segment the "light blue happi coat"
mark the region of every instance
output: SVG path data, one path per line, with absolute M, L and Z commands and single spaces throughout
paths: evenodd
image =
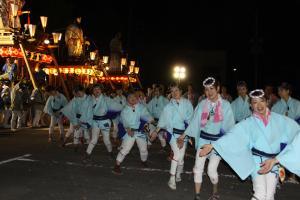
M 118 96 L 118 95 L 112 98 L 108 99 L 109 115 L 111 119 L 114 119 L 118 121 L 119 120 L 120 112 L 122 111 L 126 104 L 126 97 L 122 95 L 123 96 Z
M 67 117 L 71 124 L 76 125 L 78 124 L 78 119 L 76 117 L 76 111 L 78 107 L 76 106 L 80 105 L 78 103 L 78 97 L 74 97 L 74 99 L 73 97 L 69 103 L 65 106 L 64 107 L 61 111 L 64 115 L 65 116 Z
M 234 116 L 236 122 L 239 122 L 245 119 L 250 116 L 252 112 L 251 111 L 250 109 L 249 98 L 247 95 L 245 98 L 245 100 L 240 96 L 234 100 L 231 104 L 232 109 Z
M 299 125 L 293 120 L 287 117 L 271 112 L 267 126 L 265 126 L 261 119 L 258 118 L 253 115 L 245 120 L 235 125 L 228 133 L 213 144 L 215 150 L 231 167 L 238 175 L 242 180 L 246 179 L 250 174 L 253 178 L 257 176 L 260 168 L 260 163 L 268 158 L 253 155 L 252 148 L 262 151 L 269 154 L 275 154 L 279 153 L 284 145 L 291 143 L 293 139 L 300 131 Z M 278 173 L 278 166 L 275 166 L 272 170 L 273 173 Z
M 204 107 L 206 103 L 206 100 L 202 100 L 198 105 L 195 110 L 193 117 L 190 124 L 186 130 L 185 133 L 187 135 L 195 138 L 196 145 L 195 146 L 196 149 L 200 148 L 205 144 L 209 144 L 215 142 L 213 141 L 201 138 L 200 139 L 200 135 L 201 131 L 214 135 L 217 135 L 221 133 L 226 134 L 226 132 L 230 130 L 234 125 L 235 123 L 233 113 L 230 104 L 227 100 L 221 99 L 221 111 L 222 109 L 223 120 L 219 122 L 214 122 L 214 118 L 212 115 L 209 119 L 204 127 L 201 127 L 201 117 Z
M 107 118 L 102 120 L 97 120 L 93 119 L 92 122 L 92 127 L 97 127 L 101 129 L 109 129 L 111 124 L 111 122 L 109 118 L 107 117 L 105 117 L 107 113 L 109 109 L 109 104 L 113 103 L 112 99 L 102 94 L 97 98 L 96 99 L 93 95 L 89 97 L 89 101 L 90 101 L 89 105 L 90 105 L 87 110 L 88 114 L 86 115 L 91 116 L 94 118 L 96 116 L 100 117 L 104 117 Z
M 290 171 L 300 177 L 300 161 L 299 157 L 300 153 L 300 134 L 297 134 L 292 143 L 288 145 L 287 146 L 280 154 L 276 157 L 280 164 L 282 165 Z
M 163 96 L 161 95 L 162 96 L 153 97 L 149 103 L 148 102 L 147 107 L 149 111 L 155 119 L 159 119 L 162 112 L 164 108 L 169 102 L 169 100 Z
M 153 118 L 147 109 L 143 104 L 138 103 L 138 104 L 135 105 L 134 108 L 128 105 L 125 106 L 120 115 L 120 121 L 125 129 L 125 132 L 127 128 L 134 129 L 138 129 L 142 128 L 140 126 L 142 121 L 146 122 L 150 122 L 154 119 Z M 134 137 L 141 137 L 146 138 L 146 135 L 142 133 L 144 132 L 141 130 L 135 132 Z M 131 137 L 126 133 L 123 138 L 124 139 L 128 138 L 126 137 Z
M 173 129 L 185 130 L 187 125 L 189 124 L 192 119 L 193 115 L 193 107 L 190 101 L 184 98 L 180 98 L 179 103 L 174 99 L 171 99 L 169 103 L 166 105 L 161 114 L 158 123 L 157 127 L 164 129 L 170 133 L 171 135 L 170 143 L 172 143 L 176 142 L 176 139 L 181 135 L 177 134 L 173 134 Z
M 49 98 L 47 100 L 46 104 L 44 108 L 44 112 L 52 116 L 53 115 L 55 114 L 55 110 L 61 110 L 68 102 L 66 98 L 63 94 L 59 93 L 55 96 L 49 96 Z
M 300 102 L 297 100 L 291 97 L 290 96 L 287 102 L 283 99 L 281 99 L 274 104 L 272 108 L 272 111 L 277 113 L 280 114 L 285 115 L 292 119 L 297 120 L 299 119 L 300 115 Z

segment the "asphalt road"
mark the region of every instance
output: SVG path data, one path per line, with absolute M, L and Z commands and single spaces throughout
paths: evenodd
M 0 200 L 29 200 L 70 200 L 97 200 L 101 199 L 110 200 L 161 200 L 168 199 L 173 200 L 194 199 L 194 188 L 192 170 L 194 162 L 194 150 L 189 147 L 185 161 L 185 172 L 182 177 L 183 181 L 177 184 L 177 190 L 173 191 L 168 188 L 167 184 L 169 176 L 168 173 L 170 163 L 166 158 L 166 153 L 160 151 L 158 142 L 152 145 L 149 151 L 149 155 L 148 168 L 143 168 L 140 162 L 138 150 L 136 146 L 132 149 L 131 153 L 127 156 L 122 166 L 123 175 L 119 176 L 111 173 L 115 161 L 109 157 L 102 142 L 97 145 L 93 153 L 93 162 L 88 164 L 82 162 L 84 147 L 81 147 L 78 152 L 74 152 L 72 145 L 62 148 L 59 142 L 53 143 L 48 143 L 47 136 L 47 129 L 31 129 L 27 128 L 14 133 L 3 129 L 0 130 Z M 252 191 L 251 182 L 248 180 L 244 182 L 240 181 L 225 164 L 221 163 L 219 167 L 220 179 L 220 189 L 221 200 L 245 200 L 250 199 Z M 278 186 L 277 190 L 276 199 L 285 200 L 296 200 L 300 199 L 300 184 L 288 183 Z M 205 174 L 202 192 L 202 199 L 208 199 L 212 190 L 211 183 Z

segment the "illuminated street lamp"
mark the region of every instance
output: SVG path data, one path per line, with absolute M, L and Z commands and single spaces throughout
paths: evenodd
M 178 81 L 178 84 L 180 84 L 180 81 L 186 77 L 186 68 L 183 66 L 175 66 L 174 69 L 174 75 L 173 73 L 174 78 Z
M 45 33 L 45 29 L 47 25 L 47 21 L 48 17 L 44 16 L 40 16 L 41 23 Z
M 90 52 L 90 58 L 93 62 L 95 60 L 96 56 L 96 52 Z

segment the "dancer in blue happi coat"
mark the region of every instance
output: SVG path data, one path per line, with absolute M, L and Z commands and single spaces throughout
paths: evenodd
M 299 124 L 300 122 L 300 101 L 297 100 L 291 97 L 291 95 L 292 89 L 290 84 L 286 83 L 282 83 L 279 87 L 278 89 L 278 93 L 281 99 L 276 102 L 273 106 L 272 108 L 272 112 L 276 112 L 276 113 L 284 115 L 290 118 L 296 120 Z
M 63 117 L 61 110 L 68 102 L 65 96 L 57 91 L 54 87 L 50 86 L 47 86 L 45 89 L 48 94 L 50 95 L 47 100 L 46 104 L 43 111 L 51 116 L 51 120 L 49 128 L 49 141 L 53 141 L 54 139 L 54 129 L 56 124 L 58 124 L 60 133 L 60 137 L 63 142 L 64 138 L 64 134 Z
M 164 108 L 169 102 L 169 100 L 165 97 L 163 96 L 161 87 L 156 87 L 154 90 L 154 95 L 152 99 L 148 102 L 147 107 L 151 115 L 153 116 L 156 123 L 155 125 L 157 125 L 159 119 Z M 166 141 L 162 133 L 161 132 L 158 136 L 159 139 L 163 150 L 166 148 Z M 153 125 L 154 129 L 156 128 Z
M 187 146 L 188 139 L 184 140 L 183 148 L 179 149 L 177 145 L 177 140 L 184 132 L 187 126 L 190 122 L 192 118 L 193 114 L 193 106 L 189 100 L 182 97 L 182 89 L 177 85 L 171 85 L 171 92 L 172 98 L 168 104 L 164 107 L 163 111 L 160 116 L 158 123 L 157 128 L 151 135 L 151 142 L 156 138 L 162 128 L 167 132 L 167 140 L 169 143 L 173 152 L 173 157 L 171 161 L 170 174 L 170 178 L 168 182 L 168 185 L 171 189 L 176 190 L 176 182 L 181 182 L 181 173 L 183 172 L 185 151 Z
M 198 155 L 201 147 L 205 144 L 212 144 L 224 135 L 235 125 L 233 113 L 229 102 L 221 98 L 220 92 L 220 86 L 219 82 L 212 77 L 209 77 L 203 81 L 203 85 L 205 90 L 206 99 L 205 99 L 200 102 L 195 110 L 193 118 L 190 124 L 183 135 L 178 139 L 178 144 L 181 148 L 185 136 L 187 135 L 195 138 L 197 154 Z M 205 163 L 207 158 L 209 158 L 208 171 L 208 175 L 213 185 L 213 193 L 210 199 L 215 199 L 219 198 L 218 189 L 218 174 L 217 170 L 221 157 L 214 152 L 213 152 L 207 156 L 202 157 L 196 156 L 195 164 L 193 170 L 194 174 L 195 190 L 195 199 L 200 199 L 200 192 L 203 179 L 202 179 Z
M 123 93 L 122 89 L 117 89 L 116 91 L 116 95 L 113 97 L 112 98 L 114 102 L 115 103 L 110 106 L 112 111 L 111 112 L 111 117 L 113 125 L 112 137 L 113 137 L 115 143 L 117 142 L 118 134 L 118 126 L 120 118 L 120 114 L 124 107 L 125 107 L 126 103 L 126 98 L 123 94 Z
M 296 135 L 300 133 L 300 127 L 294 120 L 279 114 L 269 111 L 265 95 L 263 90 L 255 90 L 249 93 L 250 101 L 253 112 L 252 116 L 234 126 L 226 135 L 214 143 L 203 145 L 201 150 L 198 156 L 205 156 L 213 149 L 228 163 L 241 179 L 246 179 L 250 174 L 252 178 L 254 194 L 250 200 L 274 200 L 274 196 L 278 179 L 278 165 L 274 166 L 270 172 L 266 174 L 260 174 L 259 171 L 262 163 L 269 158 L 272 158 L 278 155 L 283 150 L 286 145 L 291 143 Z
M 246 82 L 242 81 L 240 81 L 239 83 L 238 81 L 237 88 L 238 96 L 231 104 L 232 109 L 236 123 L 237 123 L 245 119 L 251 115 L 251 111 L 249 102 L 249 98 L 247 94 L 248 92 L 248 90 Z
M 147 167 L 148 150 L 147 149 L 147 137 L 143 130 L 145 123 L 153 123 L 154 120 L 144 105 L 138 102 L 138 98 L 135 93 L 130 93 L 127 98 L 127 104 L 121 113 L 120 118 L 119 132 L 123 132 L 122 137 L 123 135 L 121 147 L 116 159 L 116 163 L 112 173 L 119 175 L 122 173 L 120 166 L 123 161 L 132 148 L 135 143 L 136 142 L 140 152 L 140 156 L 143 167 Z
M 72 133 L 74 133 L 74 139 L 75 151 L 77 151 L 79 142 L 79 139 L 82 134 L 88 144 L 89 143 L 90 137 L 90 132 L 89 132 L 92 122 L 92 116 L 90 116 L 88 112 L 86 112 L 90 105 L 89 96 L 85 94 L 85 90 L 83 86 L 79 85 L 74 87 L 73 94 L 74 92 L 74 98 L 62 109 L 62 113 L 69 119 L 70 123 L 70 127 L 67 133 L 66 134 L 63 146 L 65 146 L 68 136 L 69 138 Z
M 92 95 L 88 97 L 89 101 L 89 106 L 86 111 L 87 112 L 87 116 L 90 116 L 92 120 L 90 121 L 89 122 L 92 127 L 91 128 L 92 134 L 90 142 L 86 151 L 86 153 L 83 162 L 87 162 L 90 161 L 91 157 L 90 156 L 96 144 L 97 144 L 100 133 L 102 134 L 104 143 L 108 152 L 108 154 L 111 158 L 113 157 L 112 144 L 110 139 L 111 119 L 109 115 L 109 114 L 116 103 L 109 97 L 105 95 L 102 93 L 103 87 L 101 84 L 95 84 L 92 88 Z

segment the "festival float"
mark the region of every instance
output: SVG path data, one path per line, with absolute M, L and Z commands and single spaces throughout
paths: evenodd
M 86 47 L 90 45 L 90 41 L 84 37 L 80 26 L 81 18 L 77 17 L 75 21 L 65 29 L 64 33 L 58 32 L 54 32 L 50 34 L 46 32 L 48 16 L 40 16 L 40 23 L 42 27 L 41 31 L 36 24 L 31 23 L 30 16 L 31 12 L 21 10 L 24 4 L 24 0 L 3 0 L 0 10 L 0 56 L 4 58 L 9 57 L 16 59 L 18 64 L 16 75 L 16 80 L 31 80 L 33 87 L 36 88 L 38 83 L 35 75 L 42 69 L 48 78 L 44 80 L 47 84 L 62 88 L 67 97 L 69 98 L 69 92 L 75 84 L 82 84 L 87 87 L 89 84 L 100 83 L 108 85 L 113 89 L 118 85 L 137 87 L 143 88 L 138 76 L 140 68 L 134 60 L 129 60 L 128 56 L 122 56 L 119 50 L 120 46 L 116 40 L 112 40 L 110 46 L 110 57 L 105 55 L 99 55 L 99 49 L 95 49 L 91 51 Z M 63 56 L 60 49 L 66 49 L 65 53 Z M 22 26 L 21 22 L 24 17 L 26 22 Z

